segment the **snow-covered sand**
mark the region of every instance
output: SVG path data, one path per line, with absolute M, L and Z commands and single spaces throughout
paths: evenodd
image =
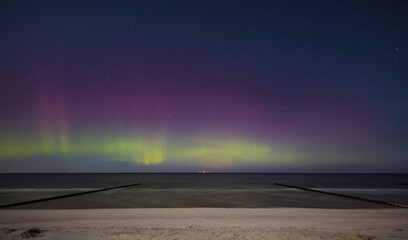
M 408 239 L 408 209 L 389 209 L 355 210 L 290 208 L 259 209 L 195 208 L 158 208 L 156 209 L 90 209 L 68 210 L 0 210 L 0 239 L 21 239 L 24 232 L 33 228 L 38 228 L 42 231 L 35 239 L 60 239 L 64 240 L 81 239 L 236 239 Z

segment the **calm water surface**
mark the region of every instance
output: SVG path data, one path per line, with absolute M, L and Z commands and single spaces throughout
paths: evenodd
M 274 183 L 281 183 L 369 198 L 402 204 L 408 204 L 408 180 L 408 174 L 278 174 L 274 173 L 264 174 L 257 173 L 245 174 L 224 173 L 220 174 L 177 173 L 167 174 L 130 174 L 126 173 L 114 174 L 91 174 L 0 174 L 0 204 L 10 203 L 97 189 L 140 182 L 141 186 L 113 190 L 16 207 L 14 208 L 47 209 L 97 208 L 142 208 L 175 207 L 265 207 L 271 208 L 278 207 L 342 208 L 389 208 L 381 205 L 310 192 L 276 186 Z

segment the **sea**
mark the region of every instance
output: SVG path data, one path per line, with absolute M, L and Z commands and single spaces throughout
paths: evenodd
M 380 208 L 393 208 L 389 206 L 370 202 L 279 186 L 274 183 L 297 186 L 316 190 L 349 195 L 400 204 L 408 205 L 408 174 L 363 174 L 267 173 L 54 173 L 46 174 L 0 174 L 0 205 L 27 201 L 124 185 L 136 183 L 140 185 L 41 202 L 34 203 L 13 207 L 9 209 L 86 209 L 115 208 L 196 208 L 200 207 L 223 208 L 280 208 L 284 207 L 297 208 L 367 209 Z

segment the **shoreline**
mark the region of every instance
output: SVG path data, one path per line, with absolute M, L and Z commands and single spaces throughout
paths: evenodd
M 253 209 L 245 208 L 136 208 L 126 209 L 119 209 L 29 210 L 20 209 L 10 210 L 0 210 L 0 239 L 22 239 L 21 235 L 26 231 L 33 228 L 37 228 L 45 232 L 41 232 L 38 239 L 178 239 L 269 239 L 273 238 L 282 239 L 399 239 L 408 239 L 408 209 L 333 209 L 303 208 L 257 208 Z

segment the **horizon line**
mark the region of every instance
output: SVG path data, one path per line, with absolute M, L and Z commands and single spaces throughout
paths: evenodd
M 204 170 L 206 171 L 161 171 L 139 172 L 84 172 L 80 171 L 76 172 L 71 171 L 67 172 L 10 172 L 0 172 L 0 174 L 408 174 L 408 172 L 280 172 L 264 171 L 266 172 L 260 171 L 210 171 Z

